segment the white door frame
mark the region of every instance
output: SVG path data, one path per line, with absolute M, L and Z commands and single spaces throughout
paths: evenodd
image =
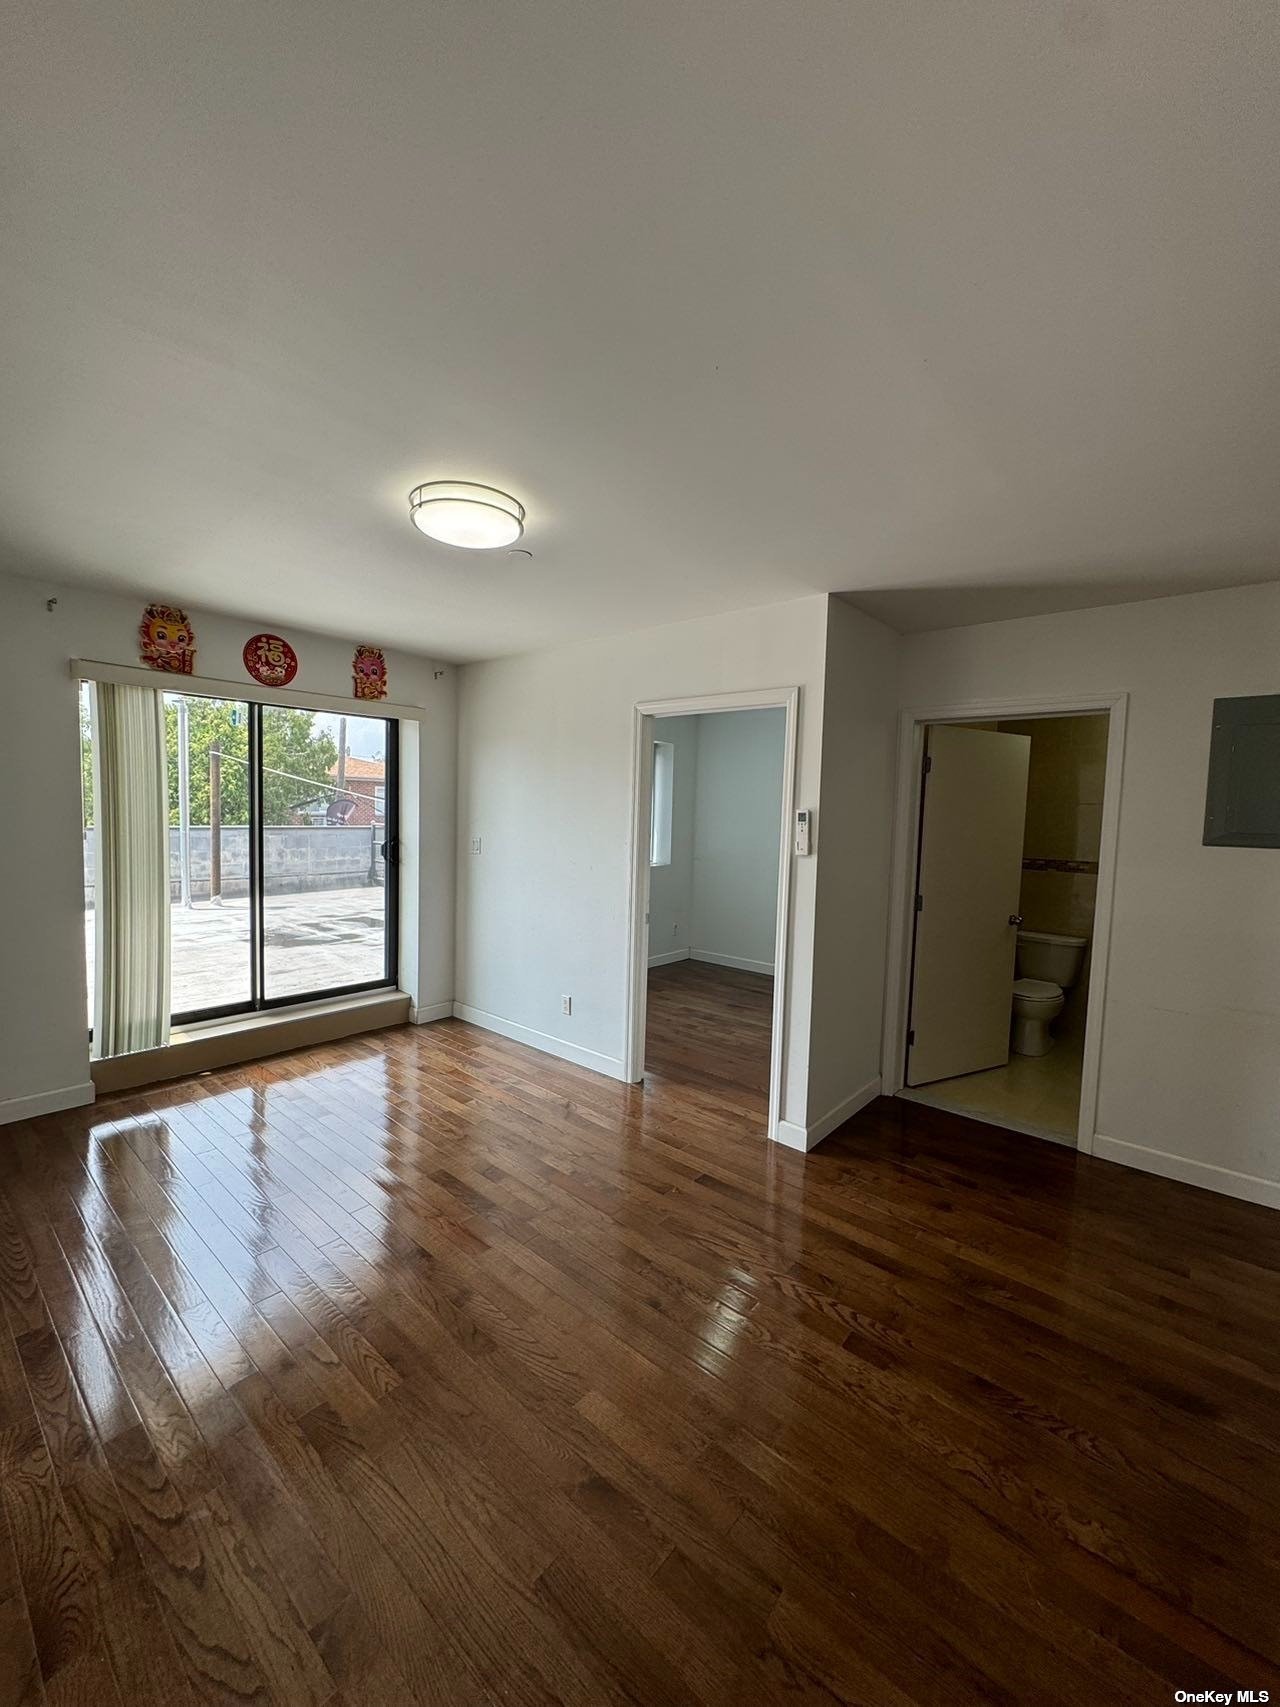
M 1077 1143 L 1081 1153 L 1093 1153 L 1112 917 L 1128 694 L 1117 692 L 1006 700 L 988 700 L 904 710 L 900 718 L 885 996 L 885 1022 L 881 1066 L 883 1095 L 895 1095 L 904 1088 L 907 1018 L 911 989 L 912 932 L 925 731 L 927 724 L 1068 716 L 1104 711 L 1109 718 L 1096 902 L 1093 929 Z
M 628 941 L 623 1078 L 637 1084 L 644 1076 L 648 967 L 648 936 L 653 720 L 660 717 L 700 715 L 752 709 L 782 708 L 785 713 L 784 757 L 779 835 L 779 868 L 774 950 L 774 980 L 767 1138 L 775 1141 L 783 1102 L 792 868 L 791 825 L 794 811 L 799 717 L 799 686 L 734 692 L 637 702 L 633 709 L 632 794 L 630 821 L 630 868 L 628 898 Z

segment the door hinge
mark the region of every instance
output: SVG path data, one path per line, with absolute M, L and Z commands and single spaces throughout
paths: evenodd
M 918 914 L 923 911 L 923 896 L 917 892 L 915 899 L 914 911 Z
M 926 755 L 923 762 L 922 774 L 927 775 L 930 773 L 932 766 L 932 756 Z
M 913 1046 L 915 1042 L 915 1033 L 914 1029 L 908 1030 L 907 1039 L 908 1047 Z

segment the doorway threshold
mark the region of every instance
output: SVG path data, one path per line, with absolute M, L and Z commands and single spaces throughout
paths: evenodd
M 1032 1120 L 1019 1117 L 1002 1110 L 998 1112 L 974 1106 L 965 1106 L 945 1093 L 937 1094 L 925 1086 L 903 1088 L 894 1094 L 900 1098 L 1010 1131 L 1044 1140 L 1073 1149 L 1078 1147 L 1076 1134 L 1036 1123 Z

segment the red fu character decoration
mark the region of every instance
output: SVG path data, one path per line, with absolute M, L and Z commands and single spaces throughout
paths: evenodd
M 269 633 L 261 633 L 252 637 L 245 645 L 242 656 L 246 670 L 253 679 L 262 685 L 270 687 L 284 687 L 293 680 L 298 671 L 298 658 L 292 646 L 280 636 Z

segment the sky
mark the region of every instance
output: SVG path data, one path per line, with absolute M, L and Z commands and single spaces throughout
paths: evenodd
M 369 759 L 385 757 L 386 726 L 384 720 L 370 717 L 347 716 L 347 746 L 349 756 Z M 314 713 L 315 729 L 323 730 L 331 735 L 336 745 L 338 738 L 339 714 Z

